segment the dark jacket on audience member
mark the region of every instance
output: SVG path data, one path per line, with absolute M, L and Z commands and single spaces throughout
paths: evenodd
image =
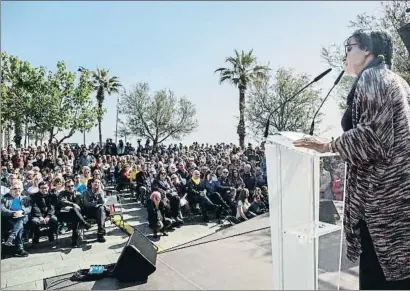
M 92 178 L 88 180 L 87 183 L 86 188 L 90 190 L 92 189 L 92 185 L 94 181 L 94 178 Z M 104 180 L 102 179 L 100 180 L 101 184 L 101 187 L 104 189 L 106 185 L 105 184 Z
M 262 214 L 263 213 L 267 212 L 267 208 L 262 200 L 259 202 L 255 202 L 257 201 L 252 202 L 251 206 L 249 207 L 249 211 L 250 211 L 258 215 Z
M 55 215 L 55 208 L 58 202 L 57 196 L 56 195 L 51 193 L 45 194 L 45 195 L 39 192 L 35 193 L 30 196 L 32 200 L 32 209 L 31 216 L 34 217 L 50 217 L 54 215 Z
M 243 183 L 244 181 L 245 186 L 249 191 L 253 191 L 255 188 L 255 179 L 254 175 L 250 172 L 246 173 L 243 173 L 242 177 Z
M 230 178 L 228 177 L 223 177 L 221 176 L 218 180 L 222 189 L 225 191 L 228 190 L 230 190 L 231 186 L 233 188 L 235 188 L 235 185 L 232 183 Z
M 163 198 L 166 197 L 166 192 L 173 191 L 171 192 L 175 192 L 175 189 L 173 185 L 169 180 L 168 178 L 164 180 L 162 180 L 159 178 L 158 178 L 154 180 L 152 184 L 152 191 L 157 191 L 161 193 L 161 197 Z
M 137 186 L 140 187 L 140 186 L 149 187 L 149 175 L 145 172 L 147 171 L 141 171 L 136 174 L 135 179 Z
M 148 220 L 150 227 L 155 228 L 158 222 L 160 221 L 162 222 L 165 218 L 166 207 L 162 201 L 159 204 L 158 208 L 155 207 L 154 202 L 150 201 L 149 202 L 147 206 L 148 218 Z
M 239 176 L 235 177 L 233 176 L 232 175 L 229 179 L 230 182 L 229 182 L 235 189 L 244 188 L 245 188 L 245 185 L 243 179 Z
M 178 184 L 174 184 L 174 186 L 178 194 L 178 196 L 182 198 L 187 193 L 187 189 L 186 185 L 185 185 L 181 182 Z
M 198 184 L 195 184 L 192 179 L 189 179 L 187 182 L 187 190 L 188 196 L 187 194 L 188 199 L 195 197 L 199 197 L 200 196 L 200 192 L 206 190 L 206 187 L 205 182 L 202 178 Z
M 79 197 L 75 193 L 71 193 L 68 191 L 64 191 L 62 192 L 61 192 L 58 198 L 58 204 L 56 208 L 56 209 L 58 212 L 62 210 L 61 209 L 68 206 L 70 207 L 74 207 L 74 204 L 79 205 L 79 207 L 81 202 Z
M 187 182 L 191 177 L 188 171 L 186 170 L 183 171 L 179 169 L 177 172 L 181 178 L 185 179 L 186 181 Z
M 267 177 L 261 174 L 262 175 L 256 176 L 255 177 L 255 187 L 262 188 L 262 187 L 267 185 Z
M 94 190 L 88 190 L 88 189 L 84 192 L 83 196 L 84 200 L 84 206 L 85 208 L 89 208 L 94 207 L 100 204 L 100 205 L 104 205 L 105 201 L 104 200 L 105 196 L 103 191 L 97 192 L 92 191 Z
M 215 192 L 220 193 L 222 189 L 221 188 L 219 181 L 211 181 L 205 180 L 205 188 L 209 194 Z

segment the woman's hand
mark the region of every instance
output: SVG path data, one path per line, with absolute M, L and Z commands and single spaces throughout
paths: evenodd
M 330 152 L 331 146 L 329 142 L 325 142 L 317 139 L 313 137 L 307 137 L 300 139 L 293 142 L 294 147 L 301 147 L 311 149 L 316 151 L 320 153 L 323 153 Z

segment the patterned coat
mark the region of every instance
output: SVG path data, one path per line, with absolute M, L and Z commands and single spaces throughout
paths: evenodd
M 365 70 L 358 82 L 352 106 L 353 129 L 344 133 L 334 142 L 334 146 L 348 165 L 346 192 L 346 204 L 344 217 L 347 246 L 347 256 L 352 261 L 356 261 L 361 252 L 360 235 L 357 224 L 361 219 L 365 221 L 368 227 L 378 258 L 387 280 L 392 281 L 410 278 L 410 87 L 403 79 L 388 69 L 383 65 Z

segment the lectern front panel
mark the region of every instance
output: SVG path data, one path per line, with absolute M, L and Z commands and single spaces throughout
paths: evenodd
M 303 290 L 315 289 L 317 278 L 317 245 L 315 241 L 315 221 L 319 219 L 318 207 L 314 206 L 318 204 L 319 190 L 318 176 L 319 172 L 319 158 L 311 155 L 300 153 L 284 146 L 274 144 L 266 150 L 270 206 L 272 247 L 274 275 L 274 285 L 276 290 L 288 290 L 292 289 Z
M 274 288 L 278 290 L 318 290 L 323 273 L 338 278 L 340 247 L 343 241 L 342 236 L 343 203 L 344 195 L 344 164 L 336 154 L 320 154 L 316 152 L 296 148 L 282 137 L 277 139 L 266 147 L 267 168 L 269 191 Z M 333 279 L 332 284 L 336 284 L 331 289 L 337 289 L 337 280 Z

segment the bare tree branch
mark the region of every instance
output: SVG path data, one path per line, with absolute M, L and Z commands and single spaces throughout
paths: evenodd
M 123 94 L 120 104 L 121 113 L 127 117 L 127 122 L 131 131 L 136 136 L 149 138 L 155 144 L 161 143 L 170 138 L 175 139 L 179 139 L 193 132 L 198 126 L 195 106 L 185 98 L 177 98 L 173 92 L 169 90 L 161 90 L 152 94 L 147 83 L 139 83 L 128 93 Z

